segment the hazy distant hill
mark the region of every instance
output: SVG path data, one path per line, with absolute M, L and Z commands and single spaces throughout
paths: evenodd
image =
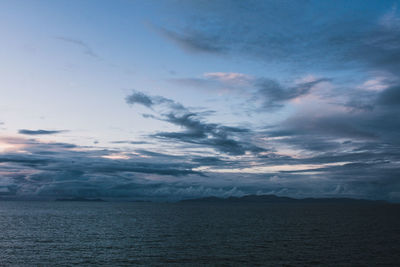
M 385 201 L 380 201 L 360 199 L 344 198 L 310 198 L 298 199 L 287 197 L 281 197 L 274 195 L 245 195 L 247 196 L 239 197 L 220 198 L 218 197 L 207 197 L 203 198 L 191 199 L 182 200 L 181 202 L 188 203 L 188 202 L 193 203 L 254 203 L 385 203 Z
M 97 198 L 88 198 L 80 197 L 76 197 L 74 198 L 59 198 L 55 200 L 58 201 L 70 201 L 87 202 L 104 202 L 105 200 Z

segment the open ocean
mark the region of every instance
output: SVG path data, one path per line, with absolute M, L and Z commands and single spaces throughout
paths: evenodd
M 0 205 L 0 266 L 103 266 L 128 266 L 132 265 L 159 266 L 169 265 L 188 266 L 216 265 L 221 266 L 307 266 L 311 265 L 332 266 L 400 266 L 400 205 L 387 204 L 252 204 L 222 203 L 218 204 L 202 203 L 127 203 L 105 202 L 23 202 L 2 201 Z

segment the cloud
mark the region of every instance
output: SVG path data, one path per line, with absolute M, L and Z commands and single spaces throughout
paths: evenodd
M 61 41 L 78 46 L 79 47 L 82 49 L 83 53 L 91 57 L 98 59 L 100 59 L 100 56 L 86 43 L 81 40 L 67 37 L 57 36 L 59 37 L 53 37 L 57 40 Z
M 256 99 L 263 99 L 262 108 L 267 109 L 281 107 L 285 101 L 288 101 L 308 94 L 313 87 L 323 82 L 328 82 L 331 80 L 326 78 L 322 78 L 307 82 L 303 82 L 291 87 L 285 87 L 273 80 L 267 79 L 260 79 L 255 82 L 257 88 L 259 88 L 255 96 Z
M 200 77 L 189 77 L 177 78 L 169 79 L 168 81 L 174 84 L 179 86 L 190 87 L 199 90 L 203 92 L 207 92 L 220 95 L 227 95 L 233 92 L 239 94 L 248 92 L 252 90 L 254 86 L 254 77 L 245 74 L 239 73 L 235 73 L 216 72 L 212 73 L 205 73 Z
M 256 158 L 240 159 L 230 156 L 202 156 L 189 154 L 178 156 L 145 150 L 124 151 L 87 148 L 66 143 L 40 142 L 32 139 L 14 138 L 2 138 L 0 141 L 16 146 L 15 149 L 0 154 L 0 174 L 2 178 L 0 185 L 0 194 L 2 198 L 25 198 L 96 197 L 117 199 L 176 200 L 187 198 L 210 196 L 240 196 L 246 194 L 262 194 L 271 193 L 295 197 L 320 196 L 364 197 L 396 200 L 396 194 L 392 193 L 400 190 L 400 182 L 397 178 L 399 167 L 397 163 L 400 150 L 392 148 L 391 152 L 384 144 L 372 143 L 367 147 L 361 143 L 357 144 L 359 150 L 351 153 L 344 151 L 340 153 L 326 150 L 323 154 L 299 158 L 279 155 L 272 151 L 265 151 L 269 155 L 264 157 L 260 154 Z M 270 173 L 236 173 L 212 172 L 212 169 L 222 169 L 245 168 L 255 164 L 261 166 L 281 166 L 278 171 Z M 295 166 L 316 165 L 311 169 L 288 168 L 293 171 L 284 171 L 287 164 Z M 103 157 L 123 152 L 128 159 L 120 160 Z M 352 143 L 346 143 L 347 149 L 351 147 Z
M 249 112 L 252 117 L 245 126 L 239 123 L 230 125 L 217 121 L 212 110 L 188 107 L 171 99 L 135 91 L 124 99 L 127 104 L 133 106 L 141 105 L 149 111 L 143 117 L 167 123 L 170 130 L 160 130 L 147 135 L 145 141 L 117 140 L 114 149 L 101 149 L 65 143 L 45 143 L 32 139 L 0 138 L 0 196 L 41 196 L 45 197 L 74 196 L 144 199 L 176 199 L 214 195 L 221 196 L 270 193 L 295 197 L 326 196 L 362 197 L 400 201 L 400 151 L 400 15 L 391 2 L 368 5 L 356 0 L 340 5 L 333 1 L 315 5 L 307 1 L 294 2 L 289 5 L 271 1 L 221 1 L 179 1 L 175 9 L 186 17 L 167 21 L 156 30 L 167 40 L 177 45 L 193 57 L 207 54 L 241 63 L 256 60 L 249 65 L 258 76 L 237 72 L 210 71 L 197 76 L 172 79 L 175 84 L 193 87 L 211 92 L 223 93 L 238 114 Z M 87 43 L 62 36 L 59 40 L 76 46 L 89 56 L 98 57 Z M 21 129 L 20 133 L 30 135 L 55 134 L 59 131 Z
M 2 178 L 0 185 L 0 198 L 51 198 L 74 197 L 95 197 L 119 199 L 172 200 L 178 200 L 184 198 L 199 197 L 215 195 L 222 196 L 241 195 L 248 193 L 255 192 L 256 186 L 243 186 L 239 189 L 224 179 L 211 179 L 207 174 L 194 169 L 206 165 L 224 164 L 222 160 L 214 158 L 188 155 L 184 156 L 176 156 L 144 150 L 137 150 L 133 153 L 125 152 L 129 159 L 119 160 L 103 157 L 121 152 L 117 150 L 108 150 L 83 147 L 65 143 L 41 142 L 33 139 L 15 138 L 1 138 L 0 141 L 16 146 L 15 149 L 4 153 L 0 153 L 0 174 Z
M 247 54 L 262 60 L 291 60 L 298 60 L 304 57 L 312 48 L 314 54 L 319 52 L 316 48 L 325 41 L 326 36 L 325 32 L 332 32 L 334 26 L 343 26 L 341 25 L 332 25 L 333 21 L 326 21 L 326 17 L 332 17 L 339 8 L 331 7 L 325 8 L 318 13 L 312 12 L 311 7 L 302 1 L 288 5 L 278 5 L 268 1 L 254 1 L 245 4 L 235 1 L 218 1 L 218 3 L 181 3 L 177 8 L 184 14 L 190 14 L 182 20 L 179 25 L 168 25 L 159 32 L 187 51 L 192 51 L 215 53 Z M 282 17 L 292 18 L 284 21 Z M 315 29 L 318 24 L 319 28 Z
M 36 130 L 21 129 L 17 132 L 20 134 L 29 135 L 49 135 L 61 133 L 66 132 L 66 130 L 40 130 L 42 129 Z
M 378 104 L 382 105 L 386 105 L 395 107 L 400 105 L 400 83 L 399 85 L 388 88 L 385 90 L 379 95 Z
M 210 73 L 206 73 L 203 75 L 207 78 L 221 81 L 225 82 L 236 83 L 244 83 L 252 79 L 253 78 L 249 75 L 243 74 L 244 73 L 225 72 L 208 72 Z
M 179 110 L 175 110 L 171 107 L 159 111 L 157 105 L 153 106 L 157 114 L 154 118 L 169 122 L 183 128 L 181 132 L 158 132 L 150 137 L 160 138 L 173 144 L 180 143 L 191 144 L 213 149 L 220 153 L 213 157 L 192 158 L 192 162 L 199 165 L 194 169 L 204 172 L 208 176 L 225 175 L 245 175 L 238 180 L 246 180 L 248 184 L 255 183 L 264 192 L 300 197 L 309 196 L 336 196 L 395 200 L 392 193 L 399 189 L 400 183 L 395 177 L 400 167 L 398 163 L 400 158 L 399 149 L 398 119 L 393 105 L 382 104 L 380 98 L 384 91 L 373 92 L 369 100 L 374 109 L 363 109 L 356 112 L 350 112 L 333 104 L 333 108 L 322 109 L 318 106 L 299 111 L 273 127 L 269 127 L 263 132 L 256 132 L 250 128 L 236 127 L 229 127 L 216 123 L 206 123 L 201 115 L 192 112 L 184 106 Z M 330 80 L 324 79 L 314 79 L 310 81 L 298 82 L 292 87 L 279 87 L 281 91 L 290 93 L 273 95 L 269 91 L 264 99 L 273 99 L 273 103 L 282 103 L 310 93 L 313 87 Z M 237 181 L 230 181 L 244 192 L 258 192 L 253 188 L 249 188 Z M 266 179 L 278 175 L 280 179 Z M 222 156 L 230 157 L 222 161 Z M 381 187 L 373 186 L 380 183 Z M 223 178 L 216 178 L 219 182 Z
M 218 44 L 218 37 L 215 36 L 203 35 L 200 33 L 188 33 L 190 32 L 183 33 L 179 33 L 174 31 L 168 30 L 162 27 L 158 27 L 157 29 L 163 36 L 172 41 L 178 45 L 183 49 L 189 52 L 218 53 L 222 53 L 227 49 L 223 46 Z
M 183 142 L 205 146 L 211 147 L 218 151 L 234 155 L 242 155 L 248 152 L 258 153 L 264 151 L 265 149 L 242 140 L 238 140 L 232 139 L 240 135 L 245 135 L 251 132 L 247 129 L 238 127 L 227 127 L 220 124 L 203 122 L 195 113 L 185 113 L 181 115 L 178 115 L 171 113 L 164 115 L 165 119 L 164 120 L 179 126 L 186 130 L 182 132 L 160 132 L 154 135 L 155 137 Z
M 145 141 L 134 141 L 124 140 L 121 140 L 117 141 L 113 141 L 109 143 L 116 144 L 131 144 L 136 145 L 149 144 L 149 142 Z
M 398 69 L 399 56 L 399 16 L 395 1 L 382 2 L 366 5 L 361 1 L 354 1 L 344 4 L 339 4 L 332 2 L 326 2 L 317 5 L 309 1 L 299 1 L 295 3 L 286 4 L 273 1 L 253 1 L 245 4 L 238 1 L 225 0 L 214 3 L 190 2 L 177 4 L 170 6 L 184 14 L 177 23 L 172 23 L 177 20 L 169 20 L 159 32 L 168 39 L 186 51 L 216 54 L 226 54 L 235 58 L 245 58 L 264 62 L 285 71 L 312 70 L 316 71 L 338 69 L 384 65 L 392 70 Z
M 125 98 L 127 99 L 125 99 L 128 104 L 139 104 L 143 105 L 147 107 L 150 107 L 154 105 L 154 103 L 152 99 L 146 95 L 140 92 L 135 92 L 130 95 Z
M 257 77 L 241 73 L 227 72 L 215 72 L 211 73 L 204 73 L 202 78 L 178 78 L 169 80 L 179 85 L 190 86 L 202 90 L 206 90 L 219 93 L 223 92 L 236 93 L 241 96 L 242 99 L 246 97 L 253 107 L 255 103 L 259 105 L 256 112 L 263 111 L 270 111 L 284 106 L 287 102 L 310 94 L 313 88 L 324 84 L 325 83 L 331 83 L 333 79 L 309 77 L 305 80 L 295 81 L 290 85 L 284 85 L 276 80 L 263 77 Z
M 400 169 L 399 137 L 400 119 L 398 115 L 399 107 L 390 103 L 382 102 L 382 96 L 378 96 L 371 102 L 375 109 L 367 109 L 356 112 L 350 112 L 343 110 L 328 111 L 321 109 L 298 112 L 279 124 L 265 131 L 270 146 L 276 148 L 276 152 L 269 153 L 259 156 L 260 161 L 270 166 L 285 164 L 316 164 L 321 166 L 317 168 L 289 171 L 280 171 L 289 175 L 294 179 L 301 178 L 297 175 L 306 175 L 311 179 L 322 180 L 325 185 L 336 184 L 341 190 L 332 192 L 334 194 L 363 195 L 367 195 L 372 198 L 379 198 L 384 196 L 390 199 L 390 193 L 399 189 L 400 183 L 396 174 Z M 288 151 L 289 156 L 281 156 L 282 151 Z M 331 166 L 322 166 L 326 164 L 335 164 Z
M 114 189 L 119 186 L 123 187 L 128 184 L 137 184 L 137 190 L 140 191 L 139 186 L 151 188 L 151 184 L 158 184 L 162 182 L 153 182 L 152 179 L 159 180 L 159 176 L 169 176 L 172 180 L 184 176 L 202 176 L 204 175 L 191 169 L 199 165 L 191 163 L 189 158 L 186 162 L 164 154 L 149 154 L 145 158 L 140 156 L 146 151 L 128 153 L 129 157 L 125 160 L 116 160 L 105 157 L 120 152 L 115 150 L 102 150 L 91 148 L 79 147 L 72 144 L 51 142 L 47 143 L 37 141 L 32 139 L 14 138 L 2 138 L 1 141 L 15 146 L 15 149 L 0 154 L 0 175 L 9 182 L 4 185 L 0 184 L 0 188 L 8 188 L 6 193 L 21 197 L 28 196 L 51 196 L 55 197 L 70 196 L 104 196 L 121 197 L 121 193 Z M 132 189 L 129 196 L 133 198 L 137 196 Z M 161 160 L 153 160 L 156 158 Z
M 148 108 L 152 108 L 154 106 L 163 106 L 163 105 L 171 109 L 178 110 L 185 110 L 186 108 L 184 107 L 179 103 L 167 98 L 159 96 L 150 96 L 138 91 L 133 91 L 131 95 L 126 96 L 125 100 L 127 104 L 133 105 L 137 104 L 142 105 Z
M 174 142 L 178 142 L 198 145 L 212 148 L 219 152 L 226 153 L 233 155 L 242 155 L 248 152 L 256 153 L 266 150 L 262 148 L 245 141 L 251 134 L 250 130 L 245 128 L 228 126 L 216 123 L 209 123 L 205 122 L 203 116 L 210 111 L 200 112 L 196 113 L 192 112 L 181 104 L 166 98 L 158 96 L 149 96 L 142 93 L 135 92 L 125 98 L 128 104 L 140 104 L 146 107 L 152 107 L 162 105 L 166 105 L 168 111 L 162 110 L 158 110 L 158 117 L 150 115 L 146 117 L 155 118 L 181 127 L 185 131 L 177 132 L 159 132 L 150 136 L 164 140 L 170 140 Z
M 381 91 L 387 88 L 388 86 L 387 82 L 388 78 L 386 77 L 378 76 L 364 82 L 359 88 L 370 91 Z
M 399 74 L 400 58 L 399 54 L 400 50 L 399 40 L 400 42 L 400 31 L 398 25 L 395 23 L 392 24 L 388 21 L 393 21 L 398 20 L 399 16 L 398 14 L 393 14 L 393 18 L 387 20 L 389 24 L 377 25 L 363 37 L 362 42 L 356 45 L 357 51 L 351 51 L 349 55 L 364 63 L 368 64 L 367 66 L 384 70 L 397 75 Z

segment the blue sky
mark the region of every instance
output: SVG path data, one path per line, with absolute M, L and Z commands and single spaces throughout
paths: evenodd
M 130 199 L 172 200 L 213 195 L 222 196 L 253 194 L 273 194 L 297 197 L 352 197 L 400 201 L 399 107 L 400 101 L 400 14 L 397 1 L 170 1 L 1 1 L 0 6 L 0 32 L 2 39 L 0 46 L 0 197 L 47 198 L 79 196 Z

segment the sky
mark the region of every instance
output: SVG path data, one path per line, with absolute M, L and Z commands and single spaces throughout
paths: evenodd
M 65 0 L 2 0 L 0 4 L 0 174 L 0 198 L 45 199 L 68 197 L 166 201 L 212 196 L 225 197 L 252 194 L 272 194 L 297 198 L 312 197 L 342 197 L 376 199 L 400 202 L 400 18 L 399 1 L 353 1 L 219 0 L 213 1 Z

